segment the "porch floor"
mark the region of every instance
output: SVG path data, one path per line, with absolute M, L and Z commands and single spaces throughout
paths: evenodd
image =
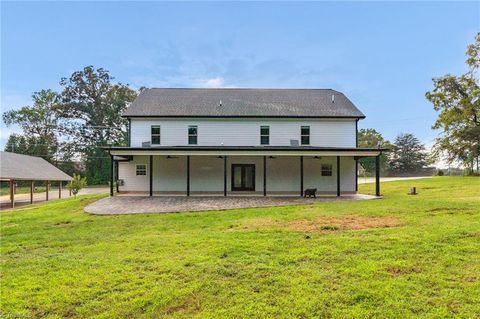
M 208 196 L 207 195 L 186 197 L 184 196 L 156 196 L 150 197 L 143 194 L 138 194 L 138 196 L 116 196 L 102 199 L 87 206 L 85 209 L 86 213 L 101 215 L 116 215 L 131 214 L 154 213 L 162 213 L 185 212 L 219 210 L 278 206 L 301 205 L 307 205 L 322 202 L 365 200 L 381 198 L 375 196 L 359 194 L 343 195 L 339 197 L 335 196 L 317 196 L 317 198 L 303 198 L 296 196 L 242 196 L 225 197 L 216 195 Z

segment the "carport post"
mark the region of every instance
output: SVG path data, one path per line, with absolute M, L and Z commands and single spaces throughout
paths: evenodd
M 337 196 L 340 196 L 341 192 L 340 177 L 340 156 L 337 156 L 337 164 L 336 162 L 337 170 Z
M 11 178 L 9 182 L 10 200 L 11 204 L 11 208 L 14 208 L 15 203 L 14 196 L 14 187 L 15 181 L 12 179 Z
M 62 181 L 59 181 L 59 189 L 58 187 L 59 195 L 59 199 L 61 199 L 62 191 Z
M 110 196 L 114 196 L 114 166 L 113 155 L 110 155 L 110 160 L 111 158 L 110 165 Z
M 380 196 L 380 157 L 379 155 L 375 157 L 375 168 L 376 176 L 375 174 L 376 192 L 376 196 Z
M 46 181 L 46 201 L 50 200 L 49 199 L 49 181 Z
M 33 202 L 33 198 L 34 186 L 34 182 L 32 179 L 30 187 L 30 204 L 34 203 Z

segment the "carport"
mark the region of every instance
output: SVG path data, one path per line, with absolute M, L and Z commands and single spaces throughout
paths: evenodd
M 59 195 L 58 197 L 61 198 L 62 190 L 62 182 L 67 181 L 71 181 L 72 177 L 68 175 L 53 165 L 48 162 L 43 158 L 25 155 L 7 152 L 0 152 L 0 180 L 9 182 L 10 203 L 12 208 L 15 206 L 15 185 L 17 181 L 30 181 L 30 203 L 33 203 L 34 183 L 36 181 L 44 181 L 46 188 L 46 196 L 45 200 L 49 200 L 49 189 L 51 181 L 56 181 L 59 185 L 58 189 Z

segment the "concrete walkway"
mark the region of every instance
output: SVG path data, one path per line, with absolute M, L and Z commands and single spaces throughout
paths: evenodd
M 85 209 L 86 213 L 101 215 L 120 215 L 127 214 L 160 213 L 185 212 L 236 209 L 247 208 L 298 205 L 306 205 L 323 202 L 347 201 L 377 199 L 378 197 L 367 195 L 356 194 L 354 195 L 345 195 L 340 197 L 332 196 L 320 196 L 315 199 L 313 198 L 288 197 L 284 196 L 279 197 L 247 196 L 224 197 L 222 196 L 194 196 L 190 197 L 166 196 L 151 197 L 141 196 L 118 196 L 106 198 L 100 200 L 87 206 Z

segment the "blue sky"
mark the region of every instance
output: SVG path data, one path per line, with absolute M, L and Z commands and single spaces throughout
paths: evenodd
M 31 93 L 45 88 L 60 89 L 59 80 L 87 65 L 106 68 L 119 81 L 135 87 L 228 87 L 331 88 L 344 92 L 366 115 L 368 119 L 360 121 L 359 128 L 374 127 L 390 140 L 401 132 L 412 132 L 430 146 L 437 133 L 431 130 L 436 114 L 423 94 L 431 88 L 431 78 L 449 73 L 458 74 L 465 72 L 465 49 L 480 29 L 480 2 L 398 2 L 239 3 L 77 2 L 1 2 L 1 112 L 29 104 Z M 2 149 L 7 137 L 16 127 L 6 129 L 2 124 L 0 145 Z

